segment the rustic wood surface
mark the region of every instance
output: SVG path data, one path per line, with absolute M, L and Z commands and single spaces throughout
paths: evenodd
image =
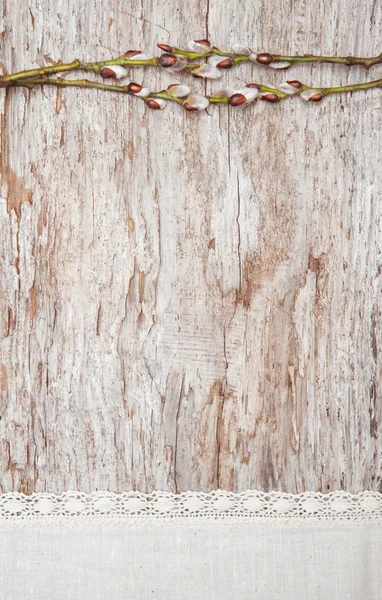
M 159 113 L 130 98 L 89 90 L 0 90 L 1 136 L 1 316 L 0 491 L 125 490 L 277 489 L 287 491 L 382 488 L 382 474 L 381 161 L 382 94 L 380 90 L 329 98 L 317 106 L 294 98 L 273 106 L 261 101 L 242 109 L 213 108 L 205 114 L 187 114 L 174 105 Z M 32 0 L 21 2 L 0 0 L 0 59 L 3 70 L 12 71 L 58 61 L 108 59 L 136 46 L 153 52 L 156 42 L 184 42 L 206 36 L 223 48 L 240 41 L 259 51 L 375 55 L 382 51 L 382 4 L 376 0 L 210 1 L 159 0 L 155 2 L 112 0 Z M 327 65 L 295 67 L 285 74 L 248 64 L 223 75 L 237 87 L 248 81 L 276 82 L 296 78 L 311 84 L 343 84 L 381 77 L 382 67 L 349 69 Z M 162 72 L 135 70 L 132 78 L 159 90 L 175 80 L 190 80 Z M 192 79 L 193 88 L 203 92 L 204 83 Z M 223 87 L 221 82 L 212 82 L 207 89 Z

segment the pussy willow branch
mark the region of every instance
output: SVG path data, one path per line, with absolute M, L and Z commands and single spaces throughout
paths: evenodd
M 91 81 L 86 79 L 76 80 L 69 80 L 61 78 L 50 78 L 46 77 L 36 78 L 15 81 L 0 82 L 0 88 L 7 88 L 24 87 L 30 90 L 37 86 L 51 86 L 63 88 L 66 87 L 73 87 L 93 89 L 97 89 L 112 92 L 126 94 L 138 97 L 149 105 L 150 108 L 161 108 L 160 104 L 156 107 L 153 103 L 149 104 L 151 99 L 156 98 L 172 101 L 182 105 L 185 101 L 174 96 L 165 91 L 150 93 L 147 89 L 147 94 L 141 95 L 143 89 L 140 85 L 133 82 L 123 86 L 107 84 Z
M 162 67 L 177 70 L 182 70 L 198 77 L 215 78 L 219 76 L 218 69 L 227 69 L 244 62 L 254 62 L 277 69 L 286 69 L 295 64 L 308 63 L 329 63 L 340 64 L 349 66 L 360 65 L 367 69 L 382 62 L 382 54 L 375 57 L 356 57 L 352 56 L 340 57 L 317 55 L 285 55 L 266 53 L 254 53 L 251 49 L 236 45 L 240 52 L 227 52 L 211 45 L 206 39 L 190 43 L 199 51 L 182 49 L 166 44 L 157 44 L 166 53 L 159 57 L 148 57 L 139 51 L 128 51 L 122 56 L 109 60 L 94 62 L 81 62 L 78 58 L 71 62 L 37 68 L 18 72 L 0 77 L 0 82 L 8 82 L 47 76 L 66 72 L 77 71 L 100 73 L 103 69 L 114 66 L 125 67 Z M 192 62 L 201 59 L 211 59 L 211 57 L 222 57 L 222 61 L 208 70 L 203 70 L 203 64 Z M 177 56 L 179 65 L 175 64 Z
M 150 108 L 157 109 L 164 108 L 166 101 L 174 102 L 181 105 L 188 110 L 202 110 L 210 104 L 228 104 L 232 106 L 238 106 L 252 101 L 257 98 L 273 103 L 292 95 L 300 95 L 304 100 L 316 102 L 331 94 L 361 91 L 376 88 L 382 88 L 382 79 L 369 82 L 344 86 L 313 88 L 298 81 L 285 82 L 279 88 L 258 84 L 247 84 L 246 88 L 235 91 L 223 90 L 205 97 L 192 95 L 188 86 L 173 84 L 165 90 L 157 92 L 152 92 L 133 82 L 123 86 L 106 84 L 87 80 L 69 80 L 60 78 L 56 79 L 45 77 L 26 80 L 12 81 L 0 81 L 0 87 L 6 88 L 21 87 L 32 89 L 37 86 L 73 87 L 84 88 L 90 88 L 136 96 L 145 102 Z
M 382 53 L 375 57 L 359 57 L 351 56 L 343 57 L 319 55 L 308 54 L 300 55 L 291 55 L 275 54 L 267 52 L 261 53 L 254 53 L 248 47 L 246 54 L 225 51 L 211 45 L 209 52 L 194 52 L 167 45 L 159 45 L 162 49 L 166 48 L 166 52 L 187 57 L 191 61 L 203 58 L 207 58 L 214 55 L 231 57 L 236 65 L 242 62 L 257 62 L 266 66 L 272 66 L 276 69 L 275 63 L 291 63 L 286 66 L 281 68 L 287 68 L 293 64 L 310 63 L 328 63 L 341 64 L 347 66 L 354 66 L 358 65 L 362 66 L 367 70 L 373 66 L 382 63 Z
M 131 66 L 135 67 L 140 66 L 158 66 L 158 57 L 139 59 L 130 58 L 126 56 L 117 57 L 119 58 L 103 61 L 86 63 L 76 59 L 70 63 L 65 63 L 22 71 L 0 77 L 0 81 L 1 87 L 4 87 L 3 83 L 10 83 L 27 79 L 43 77 L 55 74 L 75 71 L 79 71 L 99 73 L 102 68 L 118 65 L 121 66 Z

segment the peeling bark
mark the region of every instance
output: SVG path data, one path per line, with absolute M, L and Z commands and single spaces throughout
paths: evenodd
M 316 106 L 293 99 L 272 105 L 260 101 L 243 109 L 213 108 L 206 114 L 186 114 L 174 105 L 161 112 L 147 110 L 140 102 L 92 90 L 33 90 L 32 94 L 19 89 L 1 93 L 0 222 L 2 256 L 0 290 L 1 329 L 0 382 L 0 490 L 60 492 L 65 489 L 207 490 L 220 487 L 237 491 L 253 488 L 290 491 L 347 489 L 354 492 L 381 487 L 382 360 L 380 123 L 382 111 L 380 90 L 328 99 Z M 151 51 L 156 41 L 184 44 L 189 38 L 207 36 L 223 48 L 239 41 L 261 51 L 377 55 L 382 37 L 382 7 L 374 2 L 347 1 L 275 3 L 199 2 L 145 3 L 116 1 L 106 10 L 102 0 L 80 2 L 74 16 L 64 0 L 30 0 L 28 8 L 0 0 L 0 60 L 9 71 L 76 58 L 102 60 L 136 47 Z M 375 72 L 324 65 L 294 67 L 289 75 L 313 84 L 345 83 L 373 77 Z M 244 81 L 282 82 L 284 75 L 252 64 L 223 74 L 223 82 L 190 81 L 199 93 Z M 152 70 L 144 74 L 145 83 L 157 90 L 175 78 Z M 140 69 L 131 78 L 142 82 Z M 190 82 L 185 74 L 174 79 Z

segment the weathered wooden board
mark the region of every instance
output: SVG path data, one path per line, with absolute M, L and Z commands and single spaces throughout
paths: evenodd
M 152 490 L 275 489 L 287 491 L 382 488 L 381 152 L 382 91 L 326 99 L 321 105 L 309 105 L 295 98 L 275 105 L 259 102 L 242 109 L 215 108 L 207 114 L 186 114 L 176 106 L 159 113 L 147 110 L 141 102 L 93 90 L 1 91 L 1 319 L 0 490 L 53 491 L 68 489 Z M 105 59 L 137 46 L 152 51 L 156 42 L 186 43 L 188 39 L 206 36 L 223 48 L 240 41 L 259 51 L 375 55 L 382 51 L 382 4 L 375 0 L 313 0 L 237 2 L 162 0 L 156 2 L 88 0 L 32 0 L 21 2 L 0 0 L 0 62 L 9 71 L 77 57 L 87 60 Z M 366 71 L 324 65 L 295 67 L 287 76 L 315 84 L 346 83 L 381 77 L 381 67 Z M 257 66 L 246 66 L 223 75 L 236 86 L 248 81 L 281 82 L 286 76 Z M 152 89 L 164 87 L 175 78 L 153 70 L 143 76 Z M 204 82 L 192 81 L 195 89 L 203 91 Z M 131 79 L 143 81 L 141 69 Z M 223 87 L 216 81 L 207 88 Z

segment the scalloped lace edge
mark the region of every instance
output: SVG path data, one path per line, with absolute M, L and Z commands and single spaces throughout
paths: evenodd
M 68 491 L 58 495 L 43 492 L 30 495 L 14 492 L 7 493 L 0 495 L 0 522 L 34 520 L 39 521 L 49 519 L 69 521 L 88 520 L 103 520 L 118 521 L 122 518 L 131 518 L 137 521 L 146 521 L 147 516 L 152 520 L 169 521 L 180 518 L 192 521 L 202 518 L 229 521 L 233 518 L 248 521 L 308 521 L 312 522 L 333 521 L 382 521 L 382 493 L 367 491 L 356 494 L 340 491 L 325 494 L 317 492 L 306 492 L 299 494 L 276 492 L 248 491 L 239 493 L 217 490 L 210 492 L 195 492 L 189 491 L 176 494 L 170 492 L 156 491 L 149 493 L 133 492 L 116 493 L 105 491 L 98 491 L 88 494 L 77 491 Z

